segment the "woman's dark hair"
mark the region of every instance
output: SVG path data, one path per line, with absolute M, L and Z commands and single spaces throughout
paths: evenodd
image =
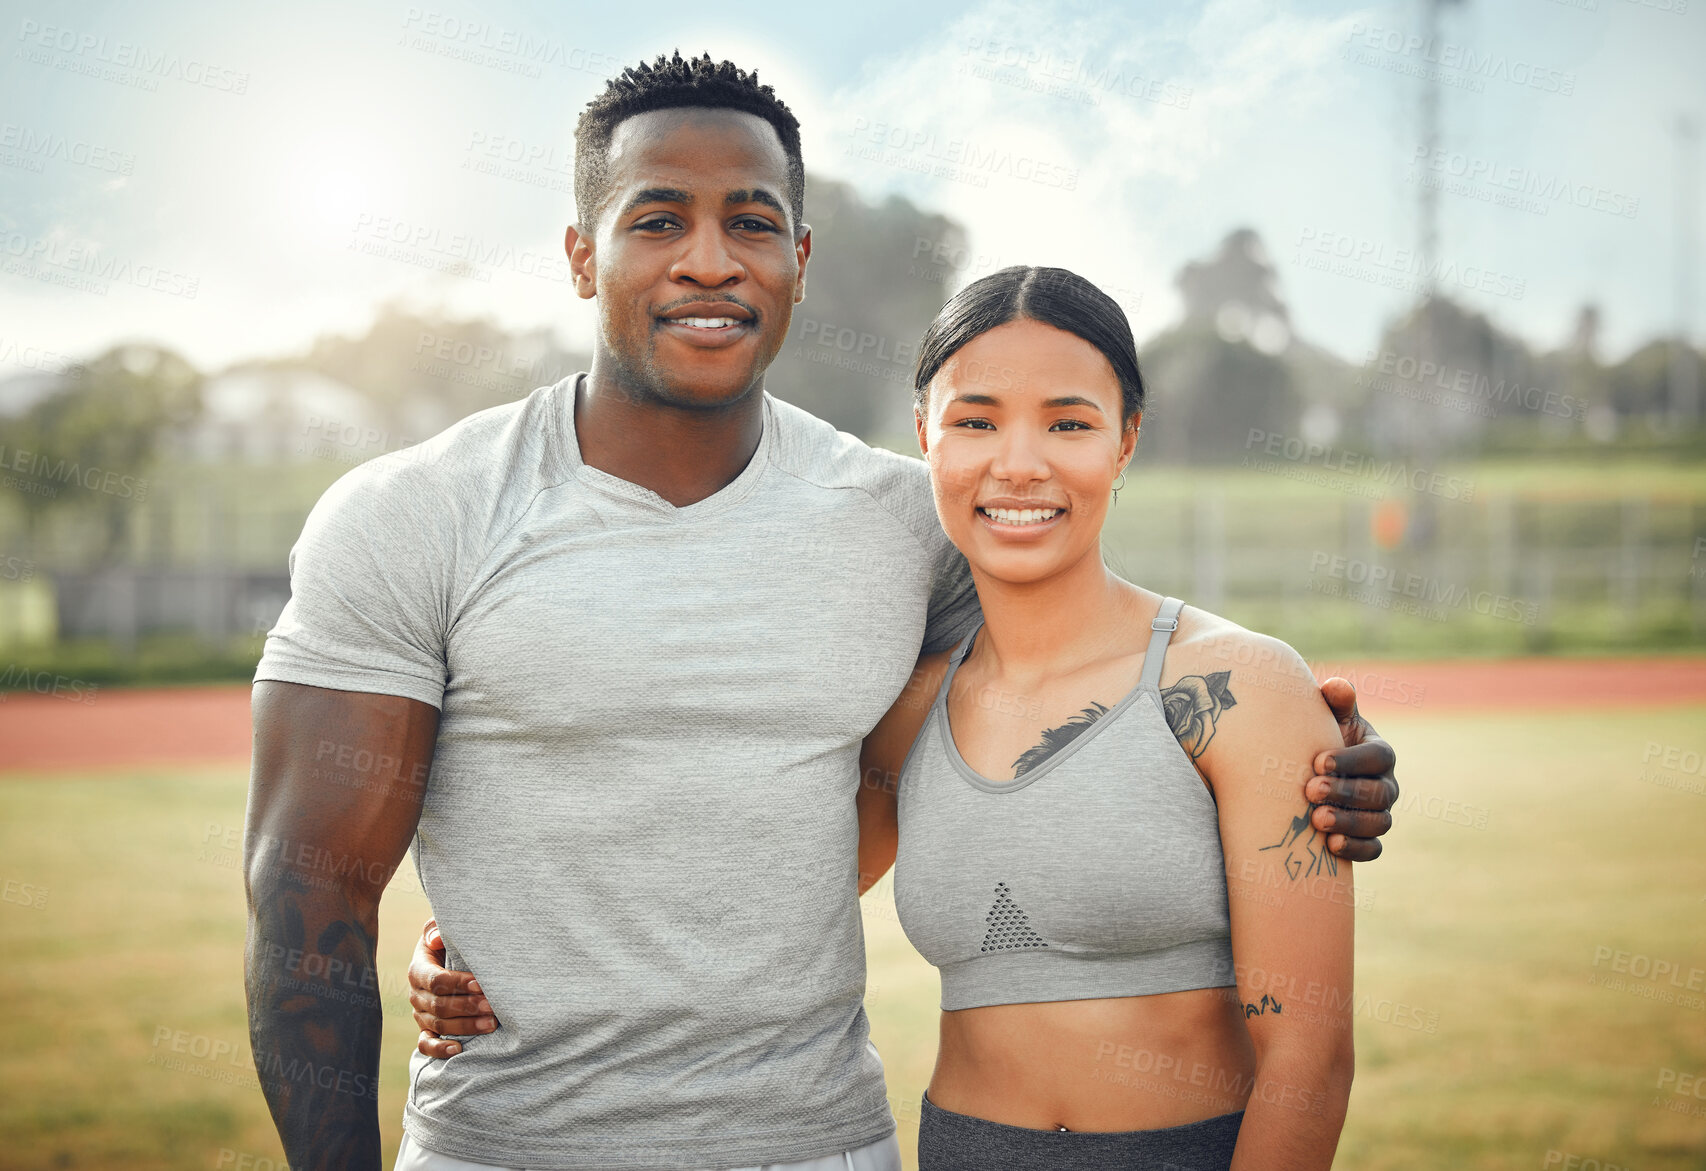
M 1122 423 L 1126 423 L 1143 408 L 1145 392 L 1129 322 L 1119 304 L 1088 280 L 1066 269 L 1052 267 L 1012 266 L 978 279 L 951 296 L 920 341 L 915 380 L 915 405 L 924 410 L 930 381 L 955 353 L 982 334 L 1015 320 L 1032 319 L 1079 336 L 1102 353 L 1114 371 L 1122 391 Z

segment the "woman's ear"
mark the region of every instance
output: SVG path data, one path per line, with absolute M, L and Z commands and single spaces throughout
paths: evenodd
M 1121 438 L 1120 454 L 1122 471 L 1129 465 L 1134 455 L 1140 429 L 1142 412 L 1138 410 L 1127 422 Z
M 927 420 L 925 412 L 920 408 L 915 408 L 915 427 L 921 454 L 927 455 L 928 451 Z

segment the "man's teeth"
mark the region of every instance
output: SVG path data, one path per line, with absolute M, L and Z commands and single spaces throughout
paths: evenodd
M 1024 509 L 981 508 L 980 511 L 1000 523 L 1017 525 L 1039 523 L 1053 518 L 1064 510 L 1058 508 Z
M 676 323 L 704 329 L 721 328 L 735 325 L 739 323 L 737 319 L 726 317 L 707 318 L 703 317 L 685 317 L 673 319 Z

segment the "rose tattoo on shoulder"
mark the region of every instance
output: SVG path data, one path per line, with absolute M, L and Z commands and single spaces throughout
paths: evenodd
M 1212 740 L 1220 713 L 1237 704 L 1228 687 L 1230 671 L 1224 670 L 1205 675 L 1187 675 L 1161 692 L 1164 713 L 1170 728 L 1181 745 L 1193 760 L 1199 757 Z

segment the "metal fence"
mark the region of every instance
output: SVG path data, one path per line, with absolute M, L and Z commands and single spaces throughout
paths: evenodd
M 1169 471 L 1149 492 L 1138 479 L 1111 511 L 1103 538 L 1107 563 L 1127 579 L 1271 633 L 1338 653 L 1511 653 L 1566 650 L 1665 650 L 1706 644 L 1706 491 L 1603 494 L 1533 490 L 1377 497 L 1250 478 L 1184 484 Z M 50 611 L 52 638 L 106 639 L 126 648 L 153 634 L 186 635 L 211 642 L 258 635 L 271 625 L 288 596 L 287 556 L 319 488 L 308 484 L 290 501 L 258 505 L 240 492 L 206 490 L 157 496 L 130 518 L 120 556 L 90 564 L 102 541 L 90 518 L 60 517 L 26 543 L 0 519 L 0 571 L 0 645 L 42 635 L 43 622 L 23 616 L 25 608 Z

